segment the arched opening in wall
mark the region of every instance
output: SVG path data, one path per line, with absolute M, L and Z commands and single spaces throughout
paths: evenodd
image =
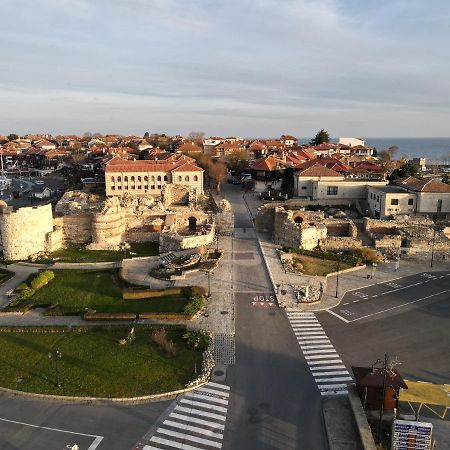
M 198 181 L 198 177 L 196 174 L 194 177 L 194 181 Z
M 297 224 L 302 224 L 306 219 L 305 215 L 300 212 L 298 212 L 293 215 L 292 220 Z
M 189 231 L 192 232 L 196 232 L 197 228 L 197 219 L 194 217 L 189 217 L 188 221 L 189 223 Z

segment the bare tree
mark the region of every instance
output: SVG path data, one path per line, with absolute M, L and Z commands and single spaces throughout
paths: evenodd
M 203 146 L 203 142 L 205 134 L 204 132 L 195 131 L 191 131 L 187 137 L 187 139 L 188 139 L 193 142 L 197 145 L 201 147 Z
M 220 193 L 220 184 L 227 179 L 227 169 L 226 165 L 222 162 L 217 162 L 211 164 L 208 171 L 210 176 L 214 181 L 216 185 L 217 192 Z

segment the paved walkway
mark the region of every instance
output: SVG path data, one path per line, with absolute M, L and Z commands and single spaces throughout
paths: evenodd
M 336 298 L 336 276 L 326 277 L 316 277 L 286 273 L 277 254 L 276 249 L 278 246 L 269 241 L 269 237 L 260 234 L 258 237 L 260 241 L 263 255 L 272 277 L 275 291 L 277 283 L 287 291 L 285 296 L 277 295 L 278 302 L 284 302 L 287 307 L 296 307 L 306 311 L 318 311 L 331 308 L 338 305 L 345 293 L 352 290 L 359 289 L 379 283 L 389 281 L 427 271 L 430 272 L 436 271 L 449 270 L 450 264 L 441 262 L 435 265 L 432 269 L 429 264 L 425 264 L 412 261 L 401 261 L 399 269 L 395 270 L 395 263 L 385 263 L 379 264 L 371 279 L 366 277 L 371 274 L 371 268 L 364 268 L 356 271 L 344 273 L 340 273 L 339 278 L 338 295 Z M 321 302 L 313 304 L 298 304 L 291 285 L 319 285 L 321 281 L 326 283 L 326 288 L 323 296 Z
M 26 280 L 32 273 L 37 273 L 38 269 L 34 267 L 24 266 L 17 264 L 11 264 L 5 268 L 10 271 L 14 272 L 14 276 L 0 285 L 0 309 L 4 307 L 10 303 L 11 299 L 5 294 L 12 289 L 13 289 Z

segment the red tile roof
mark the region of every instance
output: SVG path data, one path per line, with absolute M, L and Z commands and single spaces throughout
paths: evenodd
M 117 156 L 105 164 L 105 173 L 130 172 L 171 172 L 176 170 L 190 172 L 201 172 L 204 170 L 190 162 L 183 159 L 174 162 L 162 163 L 149 160 L 125 160 Z
M 324 166 L 320 164 L 317 163 L 313 165 L 300 171 L 298 174 L 299 177 L 342 177 L 342 175 L 335 171 Z
M 418 192 L 439 193 L 450 193 L 450 185 L 437 180 L 433 178 L 424 179 L 404 185 L 406 189 Z

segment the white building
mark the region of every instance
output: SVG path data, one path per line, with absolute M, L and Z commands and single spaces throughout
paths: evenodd
M 347 137 L 340 137 L 338 143 L 344 145 L 346 145 L 350 147 L 359 146 L 365 146 L 365 140 L 359 138 Z

